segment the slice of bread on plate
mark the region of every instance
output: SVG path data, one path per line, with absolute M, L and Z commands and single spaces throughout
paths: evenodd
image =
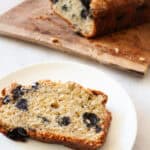
M 76 83 L 72 82 L 68 82 L 64 83 L 60 82 L 55 82 L 47 80 L 42 80 L 44 81 L 39 81 L 32 85 L 26 86 L 16 83 L 12 83 L 9 88 L 4 88 L 1 93 L 0 104 L 0 132 L 4 133 L 8 137 L 14 140 L 23 140 L 28 137 L 45 142 L 62 144 L 69 147 L 80 150 L 95 150 L 103 145 L 105 141 L 107 135 L 111 120 L 111 114 L 106 110 L 105 105 L 107 101 L 107 96 L 101 92 L 85 88 Z

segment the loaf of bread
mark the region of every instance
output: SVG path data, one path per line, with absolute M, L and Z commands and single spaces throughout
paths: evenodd
M 24 140 L 28 137 L 42 141 L 46 142 L 62 144 L 75 149 L 82 150 L 95 150 L 103 145 L 110 125 L 111 119 L 111 114 L 106 110 L 105 105 L 107 101 L 107 96 L 101 92 L 84 88 L 78 84 L 73 82 L 68 82 L 64 83 L 58 82 L 54 82 L 48 80 L 44 81 L 40 81 L 30 86 L 23 86 L 23 85 L 14 83 L 8 88 L 3 89 L 1 93 L 0 104 L 0 132 L 4 133 L 8 137 L 14 140 Z
M 116 31 L 122 28 L 133 26 L 139 24 L 150 21 L 150 0 L 50 0 L 52 5 L 53 10 L 60 16 L 66 20 L 74 27 L 75 31 L 81 34 L 86 37 L 94 37 L 94 36 L 112 32 Z

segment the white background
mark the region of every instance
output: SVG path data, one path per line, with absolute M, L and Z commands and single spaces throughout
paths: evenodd
M 129 73 L 128 73 L 107 67 L 89 60 L 84 59 L 54 51 L 44 47 L 22 42 L 20 41 L 7 38 L 3 37 L 0 37 L 0 77 L 1 77 L 12 71 L 31 64 L 44 62 L 49 61 L 69 61 L 84 64 L 88 64 L 86 65 L 92 66 L 107 73 L 121 84 L 126 90 L 132 99 L 137 111 L 138 119 L 138 133 L 136 142 L 133 150 L 149 150 L 150 148 L 150 70 L 148 73 L 145 77 L 141 78 Z M 24 0 L 1 0 L 0 5 L 0 14 L 4 13 L 7 10 Z

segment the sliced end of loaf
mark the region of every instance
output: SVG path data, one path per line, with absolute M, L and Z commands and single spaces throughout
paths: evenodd
M 64 19 L 72 25 L 75 31 L 75 32 L 80 33 L 86 37 L 90 37 L 94 35 L 96 31 L 95 30 L 95 23 L 93 19 L 92 18 L 92 14 L 89 9 L 85 6 L 83 4 L 81 1 L 82 0 L 71 0 L 59 1 L 51 0 L 53 11 L 54 9 L 55 13 L 62 17 Z

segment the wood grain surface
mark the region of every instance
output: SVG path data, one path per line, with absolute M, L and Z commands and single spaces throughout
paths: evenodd
M 92 39 L 87 39 L 80 36 L 74 33 L 71 28 L 67 23 L 52 12 L 50 5 L 49 0 L 27 0 L 23 2 L 23 3 L 0 16 L 0 34 L 3 35 L 39 44 L 58 50 L 72 54 L 76 54 L 90 58 L 97 61 L 101 63 L 112 65 L 125 70 L 132 71 L 142 74 L 145 74 L 148 69 L 150 62 L 150 24 L 146 24 L 130 29 L 124 30 L 120 32 L 111 34 L 105 36 Z

